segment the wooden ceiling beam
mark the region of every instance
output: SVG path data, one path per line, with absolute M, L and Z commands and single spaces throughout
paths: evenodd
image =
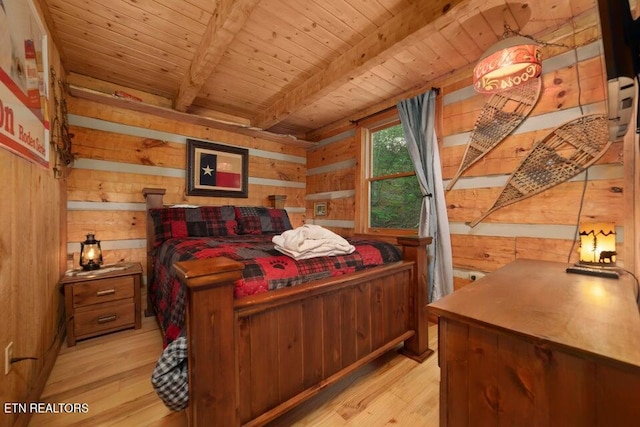
M 252 120 L 252 124 L 257 128 L 267 129 L 282 121 L 291 114 L 311 104 L 332 90 L 347 82 L 364 70 L 384 62 L 396 53 L 416 40 L 417 37 L 427 36 L 429 31 L 433 31 L 434 22 L 463 0 L 435 0 L 416 2 L 402 11 L 330 63 L 325 69 L 317 73 L 294 88 L 285 88 L 286 92 L 265 109 Z M 439 26 L 443 25 L 443 21 L 438 21 Z
M 187 73 L 184 77 L 174 101 L 174 109 L 181 111 L 186 111 L 198 94 L 200 90 L 215 68 L 229 45 L 237 33 L 241 30 L 253 9 L 259 2 L 259 0 L 218 0 L 218 4 L 210 20 L 200 43 L 197 48 Z

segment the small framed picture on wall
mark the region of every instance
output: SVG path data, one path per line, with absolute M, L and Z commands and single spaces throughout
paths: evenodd
M 314 215 L 317 216 L 326 216 L 327 214 L 327 202 L 315 202 L 314 205 Z

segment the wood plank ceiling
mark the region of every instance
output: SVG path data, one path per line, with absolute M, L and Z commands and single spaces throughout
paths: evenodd
M 483 52 L 502 36 L 505 24 L 522 33 L 542 37 L 597 5 L 594 0 L 210 0 L 39 0 L 54 40 L 60 51 L 65 71 L 92 89 L 115 86 L 156 95 L 175 110 L 224 120 L 245 127 L 252 127 L 306 139 L 318 134 L 318 130 L 344 118 L 357 118 L 395 102 L 400 97 L 458 69 L 471 67 Z

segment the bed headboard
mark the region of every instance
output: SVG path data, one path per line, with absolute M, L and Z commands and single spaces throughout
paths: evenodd
M 152 219 L 149 213 L 150 209 L 163 207 L 163 197 L 166 192 L 166 189 L 160 188 L 143 188 L 142 192 L 146 201 L 146 257 L 147 293 L 147 302 L 144 314 L 146 317 L 155 315 L 152 308 L 153 307 L 149 300 L 150 297 L 148 289 L 153 280 L 153 274 L 154 270 L 153 265 L 153 258 L 151 254 L 155 237 L 155 232 Z

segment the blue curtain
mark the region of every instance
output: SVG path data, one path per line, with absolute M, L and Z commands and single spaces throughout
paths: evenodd
M 420 215 L 419 232 L 420 237 L 432 236 L 433 242 L 427 248 L 429 260 L 428 271 L 429 301 L 433 302 L 453 292 L 453 273 L 449 225 L 444 194 L 444 190 L 439 152 L 435 130 L 435 103 L 437 92 L 432 89 L 424 94 L 399 102 L 397 106 L 409 152 L 423 196 L 423 201 Z

